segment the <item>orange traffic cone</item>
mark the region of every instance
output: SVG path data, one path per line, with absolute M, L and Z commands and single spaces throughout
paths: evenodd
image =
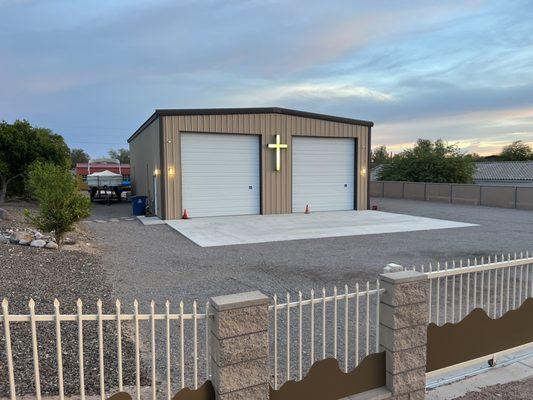
M 310 210 L 309 205 L 306 205 L 305 210 L 305 214 L 310 214 Z
M 186 209 L 185 208 L 182 216 L 182 219 L 190 219 Z

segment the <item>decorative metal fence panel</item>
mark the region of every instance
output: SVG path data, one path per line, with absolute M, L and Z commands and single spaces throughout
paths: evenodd
M 430 279 L 429 308 L 429 321 L 438 325 L 447 323 L 459 321 L 471 311 L 476 308 L 481 308 L 490 316 L 494 318 L 501 316 L 506 312 L 520 306 L 522 302 L 533 294 L 533 259 L 528 252 L 512 255 L 499 255 L 456 261 L 449 263 L 429 265 L 427 271 L 423 266 L 419 269 L 426 273 Z
M 287 292 L 284 303 L 280 303 L 276 295 L 273 299 L 273 304 L 269 308 L 271 315 L 271 323 L 270 332 L 272 384 L 275 391 L 288 380 L 301 380 L 315 362 L 331 357 L 336 359 L 346 373 L 357 366 L 363 357 L 379 351 L 379 295 L 382 291 L 377 280 L 373 285 L 368 282 L 361 288 L 357 283 L 353 292 L 346 286 L 340 294 L 336 286 L 329 295 L 324 287 L 318 295 L 312 289 L 306 297 L 299 291 L 296 301 L 291 301 L 291 295 Z
M 171 305 L 167 300 L 163 313 L 157 313 L 155 303 L 151 301 L 148 313 L 140 313 L 138 301 L 133 302 L 133 313 L 123 313 L 122 304 L 117 300 L 114 313 L 103 313 L 102 302 L 98 301 L 96 314 L 84 314 L 82 300 L 77 300 L 77 314 L 61 314 L 59 300 L 54 301 L 54 314 L 36 314 L 34 300 L 28 301 L 29 315 L 10 314 L 8 301 L 3 299 L 0 320 L 4 332 L 7 376 L 10 400 L 16 400 L 18 394 L 27 394 L 28 390 L 17 389 L 17 375 L 26 365 L 18 365 L 12 346 L 19 339 L 11 334 L 20 325 L 28 325 L 31 332 L 31 344 L 25 350 L 31 354 L 33 374 L 33 394 L 41 400 L 43 377 L 40 368 L 42 362 L 54 357 L 52 365 L 56 371 L 55 384 L 51 385 L 47 382 L 47 389 L 44 394 L 56 394 L 63 400 L 66 394 L 76 394 L 83 400 L 89 395 L 87 387 L 98 387 L 98 393 L 103 400 L 114 391 L 124 391 L 126 378 L 123 369 L 129 367 L 131 373 L 127 382 L 140 400 L 142 387 L 150 386 L 151 399 L 164 398 L 171 399 L 179 388 L 191 387 L 196 388 L 209 377 L 209 364 L 208 327 L 209 303 L 206 303 L 204 313 L 199 313 L 196 301 L 192 305 L 192 312 L 186 313 L 181 301 L 178 313 L 171 311 Z M 94 358 L 94 354 L 87 354 L 87 342 L 84 335 L 90 324 L 96 324 L 96 335 L 91 335 L 91 350 L 97 349 L 97 362 L 93 362 L 91 371 L 86 370 L 88 356 Z M 54 349 L 40 345 L 39 334 L 43 328 L 51 328 L 52 322 L 55 339 Z M 65 343 L 62 339 L 62 333 L 66 328 L 77 329 L 77 344 L 68 343 L 69 348 L 65 351 Z M 112 329 L 111 337 L 115 339 L 115 348 L 104 347 L 104 335 Z M 132 359 L 124 360 L 124 348 L 126 344 L 134 348 Z M 65 387 L 65 374 L 72 382 L 72 376 L 77 376 L 78 384 Z M 104 363 L 111 353 L 116 354 L 116 364 Z M 64 370 L 64 357 L 69 353 L 68 370 Z M 88 382 L 87 375 L 99 382 Z M 133 334 L 125 335 L 125 328 Z M 105 381 L 112 374 L 112 382 Z M 52 380 L 49 373 L 44 379 Z M 19 345 L 19 351 L 25 349 Z M 133 361 L 134 367 L 128 365 Z M 96 375 L 92 370 L 97 369 Z

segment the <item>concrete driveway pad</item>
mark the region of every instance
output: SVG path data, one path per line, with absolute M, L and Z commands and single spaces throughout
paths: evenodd
M 293 240 L 392 233 L 478 226 L 474 224 L 438 219 L 375 211 L 336 211 L 334 212 L 319 212 L 308 214 L 256 215 L 242 216 L 209 217 L 184 220 L 167 220 L 167 224 L 198 245 L 204 247 L 270 242 Z

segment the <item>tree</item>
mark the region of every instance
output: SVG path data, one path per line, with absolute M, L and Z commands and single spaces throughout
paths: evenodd
M 475 170 L 474 158 L 470 155 L 465 155 L 454 145 L 449 145 L 440 139 L 434 142 L 429 140 L 419 139 L 413 149 L 406 150 L 394 156 L 389 163 L 385 164 L 380 172 L 379 176 L 379 180 L 404 181 L 445 183 L 471 183 Z
M 499 158 L 503 161 L 518 161 L 533 160 L 533 152 L 530 146 L 522 141 L 518 140 L 504 147 L 501 152 Z
M 109 157 L 119 160 L 121 164 L 129 164 L 130 162 L 130 152 L 129 150 L 124 148 L 117 149 L 119 150 L 110 149 L 108 152 Z
M 90 215 L 90 201 L 88 197 L 81 194 L 77 188 L 76 179 L 66 167 L 47 163 L 43 163 L 38 161 L 30 166 L 27 179 L 27 186 L 32 196 L 38 200 L 39 204 L 38 214 L 32 214 L 27 210 L 25 210 L 26 217 L 39 229 L 45 232 L 53 232 L 57 243 L 60 245 L 64 234 L 72 230 L 74 223 Z
M 388 152 L 386 146 L 382 145 L 371 151 L 371 163 L 373 167 L 387 163 L 391 158 L 391 157 Z
M 49 162 L 67 168 L 70 164 L 70 153 L 68 147 L 65 143 L 62 136 L 54 133 L 50 129 L 32 127 L 26 120 L 17 120 L 12 125 L 4 121 L 0 122 L 0 203 L 4 202 L 7 194 L 8 188 L 13 182 L 20 181 L 24 190 L 23 177 L 27 172 L 29 165 L 36 161 L 40 161 Z
M 71 165 L 72 168 L 75 168 L 77 163 L 88 163 L 89 159 L 89 155 L 82 149 L 79 148 L 75 148 L 70 151 Z

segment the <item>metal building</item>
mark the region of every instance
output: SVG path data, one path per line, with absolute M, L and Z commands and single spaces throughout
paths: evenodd
M 351 210 L 364 210 L 368 208 L 368 181 L 370 141 L 372 122 L 279 108 L 233 108 L 229 109 L 191 109 L 157 110 L 128 140 L 130 147 L 132 186 L 135 194 L 148 196 L 154 213 L 164 219 L 180 219 L 185 209 L 190 217 L 303 212 L 307 204 L 312 211 Z

